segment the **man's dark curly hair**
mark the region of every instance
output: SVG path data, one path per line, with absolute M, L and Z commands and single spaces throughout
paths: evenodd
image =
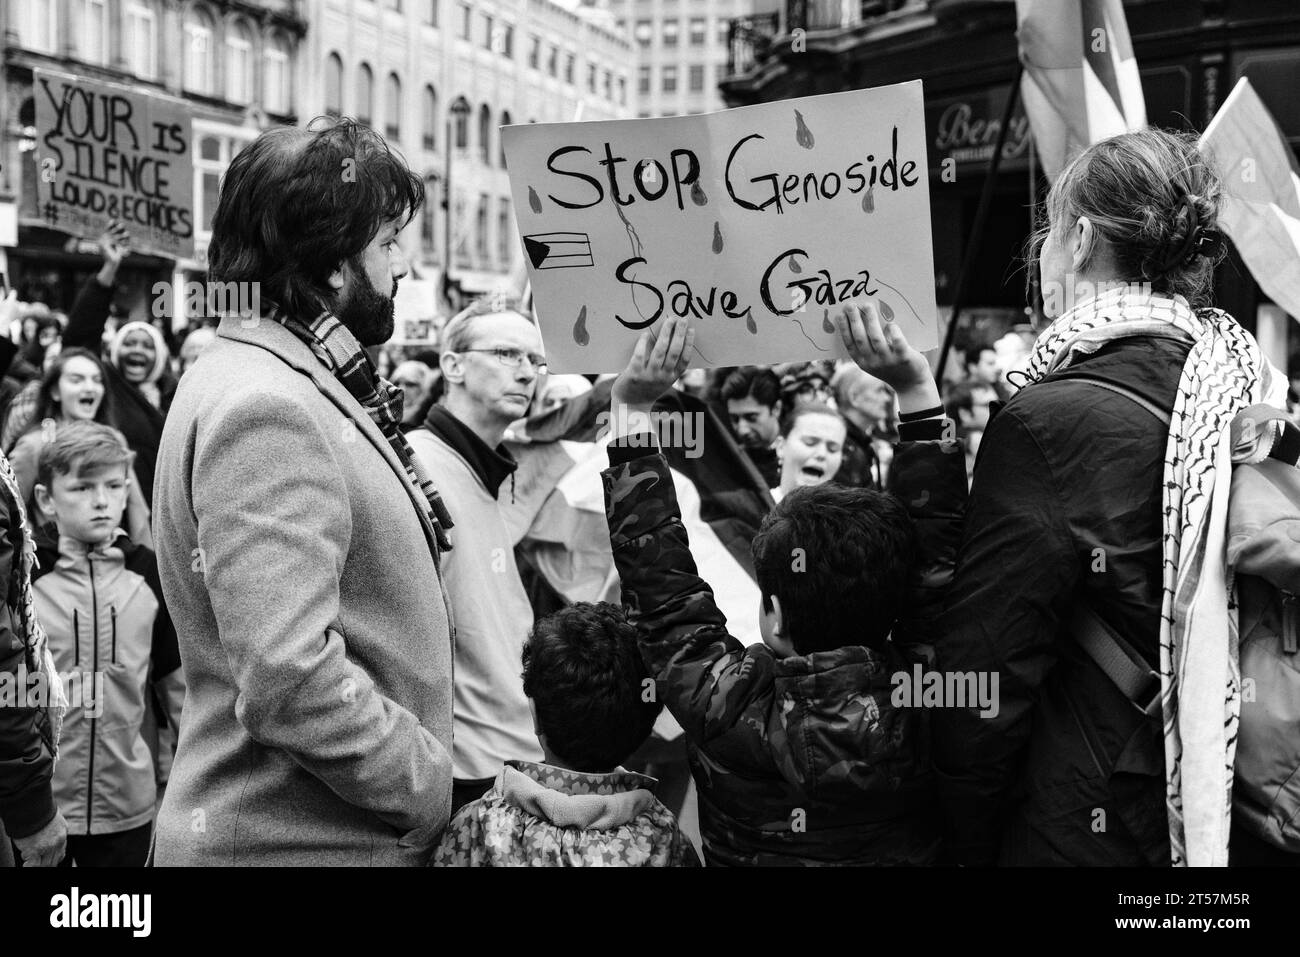
M 787 635 L 799 655 L 857 645 L 879 648 L 891 632 L 902 604 L 915 551 L 915 529 L 904 505 L 893 494 L 831 484 L 794 489 L 766 516 L 752 544 L 757 580 L 766 610 L 770 610 L 769 596 L 774 595 L 780 600 Z
M 523 651 L 523 689 L 536 708 L 539 727 L 551 752 L 573 770 L 604 774 L 619 766 L 647 739 L 661 708 L 637 646 L 637 631 L 618 606 L 603 602 L 574 604 L 537 621 Z

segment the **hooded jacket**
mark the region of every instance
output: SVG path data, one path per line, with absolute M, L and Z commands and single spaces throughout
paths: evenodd
M 655 796 L 656 779 L 622 770 L 602 774 L 578 772 L 540 763 L 508 761 L 485 796 L 461 809 L 450 824 L 431 862 L 435 866 L 699 866 L 698 858 L 672 813 Z
M 159 681 L 181 667 L 176 635 L 164 604 L 154 554 L 147 548 L 135 544 L 120 531 L 110 540 L 96 547 L 60 535 L 57 552 L 42 547 L 38 552 L 40 566 L 33 576 L 34 603 L 70 701 L 53 778 L 54 796 L 72 835 L 110 834 L 135 828 L 152 820 L 156 801 L 155 773 L 151 754 L 142 733 L 149 680 Z M 179 712 L 169 716 L 178 722 Z
M 664 456 L 642 455 L 616 464 L 604 473 L 607 513 L 613 551 L 631 616 L 638 626 L 641 650 L 665 705 L 683 727 L 699 795 L 700 824 L 706 863 L 713 865 L 868 864 L 928 864 L 938 856 L 938 829 L 931 796 L 926 715 L 922 709 L 894 707 L 892 675 L 912 670 L 910 644 L 932 640 L 928 625 L 936 618 L 954 558 L 966 488 L 963 457 L 935 442 L 910 442 L 899 447 L 896 490 L 916 522 L 920 544 L 906 604 L 911 617 L 896 624 L 891 641 L 881 650 L 856 645 L 782 660 L 763 644 L 744 645 L 729 633 L 708 584 L 698 578 Z M 623 458 L 612 448 L 610 461 Z

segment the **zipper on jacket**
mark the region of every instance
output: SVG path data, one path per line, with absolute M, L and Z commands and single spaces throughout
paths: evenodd
M 1282 649 L 1285 654 L 1294 655 L 1300 647 L 1300 604 L 1296 595 L 1284 592 L 1282 604 Z
M 111 623 L 111 663 L 117 664 L 116 653 L 116 643 L 117 639 L 116 620 L 116 610 L 115 605 L 110 605 Z
M 90 721 L 90 737 L 87 787 L 86 834 L 90 836 L 93 817 L 93 799 L 96 729 L 96 720 L 93 714 L 94 710 L 102 710 L 100 702 L 96 702 Z M 93 672 L 97 677 L 98 669 L 98 643 L 97 638 L 98 612 L 94 565 L 88 548 L 87 560 L 92 599 L 92 624 Z M 100 685 L 99 692 L 102 696 L 107 689 L 92 675 L 92 688 L 96 684 Z
M 79 617 L 78 610 L 74 608 L 73 613 L 74 647 L 74 666 L 79 665 L 79 652 L 80 648 L 79 633 Z

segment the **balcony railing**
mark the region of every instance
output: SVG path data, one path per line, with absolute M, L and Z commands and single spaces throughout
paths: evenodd
M 731 19 L 729 28 L 727 74 L 732 76 L 748 72 L 760 60 L 765 57 L 780 26 L 780 15 L 776 13 L 754 15 Z

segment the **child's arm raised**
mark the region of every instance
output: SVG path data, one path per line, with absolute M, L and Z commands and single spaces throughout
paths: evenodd
M 670 317 L 656 337 L 645 334 L 611 394 L 616 439 L 609 449 L 611 467 L 602 474 L 612 549 L 631 620 L 637 625 L 641 650 L 665 705 L 697 745 L 733 728 L 752 698 L 766 686 L 774 659 L 764 647 L 748 650 L 726 631 L 726 619 L 716 606 L 710 586 L 698 576 L 667 461 L 657 448 L 650 415 L 654 401 L 682 375 L 693 336 L 686 321 Z

